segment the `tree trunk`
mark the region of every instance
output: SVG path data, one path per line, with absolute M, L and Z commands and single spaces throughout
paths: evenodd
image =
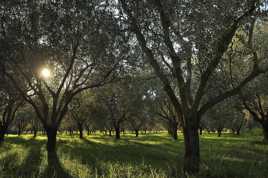
M 177 130 L 173 132 L 173 138 L 174 140 L 178 140 L 178 137 Z
M 240 129 L 237 129 L 236 131 L 236 135 L 240 135 Z
M 112 136 L 112 130 L 110 128 L 109 132 L 109 136 Z
M 178 140 L 178 136 L 177 131 L 178 128 L 177 123 L 174 123 L 173 125 L 172 136 L 174 140 Z
M 200 154 L 199 140 L 198 125 L 197 123 L 196 126 L 193 126 L 192 123 L 187 123 L 184 127 L 183 129 L 184 137 L 185 152 L 184 157 L 184 172 L 191 175 L 199 172 Z M 194 122 L 192 119 L 187 122 Z
M 262 124 L 263 130 L 264 139 L 263 140 L 264 142 L 268 143 L 268 121 L 267 121 Z
M 6 131 L 6 129 L 0 128 L 0 146 L 4 141 Z
M 221 137 L 222 131 L 222 129 L 218 129 L 217 131 L 218 135 L 218 137 Z
M 33 132 L 33 138 L 36 138 L 37 134 L 37 129 L 34 129 Z
M 56 141 L 57 129 L 55 128 L 48 128 L 46 129 L 47 139 L 47 145 L 48 157 L 49 159 L 49 155 L 54 155 L 56 152 Z
M 21 134 L 21 128 L 19 126 L 18 133 L 17 133 L 19 137 Z
M 203 133 L 203 128 L 201 127 L 199 127 L 199 134 L 202 135 Z
M 78 126 L 79 134 L 79 138 L 82 139 L 83 139 L 83 126 L 81 125 Z
M 120 139 L 120 127 L 116 127 L 115 130 L 115 134 L 116 132 L 115 137 L 116 139 Z
M 138 137 L 139 135 L 139 130 L 135 130 L 135 136 Z

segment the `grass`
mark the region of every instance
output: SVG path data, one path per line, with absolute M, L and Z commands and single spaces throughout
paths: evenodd
M 111 178 L 116 177 L 132 178 L 141 177 L 148 178 L 177 177 L 181 176 L 176 174 L 181 170 L 182 166 L 183 152 L 183 142 L 181 134 L 178 141 L 171 140 L 167 133 L 143 135 L 137 138 L 130 134 L 123 135 L 121 140 L 117 141 L 110 137 L 99 134 L 89 136 L 82 140 L 78 138 L 65 135 L 58 136 L 58 154 L 59 162 L 55 165 L 48 165 L 46 155 L 45 145 L 46 141 L 45 137 L 39 136 L 33 140 L 31 135 L 24 135 L 20 137 L 14 136 L 8 136 L 5 142 L 0 148 L 0 177 L 6 178 L 21 177 L 25 178 L 38 177 L 79 177 L 83 178 L 90 177 L 107 177 Z M 200 137 L 201 155 L 202 161 L 200 174 L 196 177 L 205 178 L 268 178 L 268 146 L 260 142 L 262 138 L 256 135 L 249 135 L 235 136 L 226 133 L 220 138 L 213 134 L 206 134 Z

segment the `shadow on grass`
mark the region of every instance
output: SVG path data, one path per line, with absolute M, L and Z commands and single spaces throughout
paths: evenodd
M 182 154 L 178 155 L 179 150 L 176 144 L 172 147 L 168 144 L 163 144 L 153 145 L 142 143 L 129 141 L 126 139 L 115 141 L 109 144 L 100 143 L 91 141 L 87 139 L 83 139 L 79 144 L 74 142 L 69 144 L 61 144 L 60 149 L 60 153 L 68 156 L 70 160 L 75 160 L 85 165 L 95 172 L 98 176 L 105 176 L 109 175 L 109 169 L 107 165 L 111 164 L 112 165 L 117 164 L 122 165 L 120 169 L 125 166 L 138 167 L 142 167 L 143 171 L 150 173 L 151 169 L 163 172 L 168 172 L 173 171 L 177 164 L 178 157 L 182 157 Z M 173 153 L 176 148 L 177 152 Z
M 60 162 L 57 154 L 55 153 L 54 152 L 52 156 L 51 153 L 48 157 L 48 165 L 44 172 L 42 173 L 40 177 L 43 178 L 72 178 L 72 176 L 68 174 L 64 168 L 62 166 Z
M 109 137 L 95 137 L 81 140 L 75 138 L 63 139 L 59 138 L 58 145 L 59 152 L 59 157 L 75 163 L 82 164 L 96 173 L 96 176 L 111 176 L 110 165 L 117 165 L 116 171 L 120 172 L 128 171 L 125 166 L 138 167 L 136 171 L 150 173 L 151 169 L 163 171 L 171 177 L 176 177 L 178 170 L 182 168 L 183 152 L 183 140 L 171 141 L 168 137 L 154 136 L 143 137 L 139 138 L 127 137 L 117 141 Z M 265 167 L 268 163 L 266 147 L 258 144 L 253 144 L 243 138 L 221 137 L 223 138 L 205 137 L 201 139 L 202 169 L 202 178 L 237 178 L 252 177 L 261 178 L 268 174 Z M 9 143 L 20 144 L 25 147 L 29 147 L 29 153 L 20 165 L 13 164 L 17 161 L 18 154 L 7 154 L 4 163 L 0 160 L 8 170 L 4 172 L 11 177 L 34 177 L 29 172 L 38 172 L 41 160 L 41 148 L 44 144 L 45 140 L 36 140 L 36 141 L 19 138 L 9 138 Z M 61 164 L 57 155 L 55 155 L 52 160 L 48 162 L 47 168 L 37 177 L 62 177 L 70 178 L 71 176 L 66 171 Z M 143 166 L 148 164 L 149 167 Z
M 18 177 L 18 176 L 22 178 L 35 177 L 39 174 L 39 168 L 42 160 L 41 155 L 41 146 L 40 142 L 32 140 L 27 140 L 27 141 L 21 138 L 12 138 L 8 140 L 12 143 L 19 144 L 23 145 L 24 149 L 27 150 L 27 154 L 26 158 L 23 158 L 22 164 L 18 164 L 20 158 L 22 153 L 16 152 L 9 155 L 0 160 L 0 161 L 5 164 L 2 164 L 3 169 L 2 171 L 3 175 L 7 175 L 9 177 Z
M 2 169 L 0 173 L 1 176 L 8 177 L 14 177 L 27 178 L 32 177 L 53 178 L 71 178 L 71 177 L 62 167 L 57 155 L 56 154 L 49 158 L 48 164 L 45 170 L 41 173 L 40 172 L 40 167 L 42 160 L 42 146 L 44 146 L 45 142 L 45 140 L 36 140 L 33 138 L 29 139 L 26 139 L 18 137 L 12 137 L 8 139 L 8 142 L 12 144 L 22 145 L 27 151 L 27 155 L 23 160 L 21 164 L 18 164 L 18 158 L 21 157 L 21 153 L 17 152 L 10 154 L 6 156 L 1 160 L 2 164 Z

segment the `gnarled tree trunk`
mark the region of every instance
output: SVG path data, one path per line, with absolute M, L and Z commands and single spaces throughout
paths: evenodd
M 194 117 L 189 117 L 186 121 L 186 122 L 183 128 L 184 138 L 185 153 L 184 156 L 184 172 L 188 174 L 195 174 L 200 171 L 199 170 L 200 156 L 199 137 L 198 126 L 199 128 L 198 119 Z
M 47 145 L 48 159 L 50 158 L 50 155 L 55 155 L 56 153 L 56 142 L 57 128 L 52 127 L 48 127 L 46 128 L 47 140 Z

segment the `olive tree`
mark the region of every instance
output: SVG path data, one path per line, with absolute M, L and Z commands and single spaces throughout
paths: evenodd
M 227 98 L 237 94 L 244 86 L 254 78 L 262 73 L 266 72 L 266 68 L 258 67 L 250 68 L 248 74 L 235 86 L 231 87 L 208 100 L 205 94 L 209 93 L 208 83 L 213 82 L 212 76 L 218 69 L 221 62 L 232 41 L 238 30 L 250 21 L 252 17 L 259 15 L 259 10 L 266 10 L 261 6 L 260 1 L 249 0 L 227 1 L 218 0 L 214 1 L 195 1 L 191 0 L 179 1 L 172 0 L 164 1 L 157 0 L 141 1 L 132 1 L 120 0 L 119 3 L 113 2 L 109 2 L 119 10 L 114 14 L 122 24 L 122 28 L 127 30 L 131 33 L 136 34 L 132 41 L 137 41 L 147 60 L 150 64 L 161 81 L 164 89 L 173 105 L 177 115 L 181 120 L 184 137 L 185 150 L 184 159 L 184 171 L 191 174 L 194 174 L 199 171 L 200 154 L 198 129 L 201 118 L 209 109 Z M 246 60 L 240 60 L 241 64 Z
M 4 0 L 0 5 L 6 9 L 1 11 L 1 30 L 1 44 L 5 44 L 5 51 L 0 55 L 4 60 L 4 64 L 6 69 L 5 74 L 12 83 L 14 87 L 27 102 L 32 106 L 44 128 L 48 139 L 47 141 L 48 161 L 55 157 L 56 149 L 56 135 L 61 122 L 68 111 L 68 107 L 74 96 L 85 90 L 95 88 L 103 85 L 112 79 L 112 73 L 119 63 L 115 57 L 116 45 L 119 38 L 115 36 L 117 26 L 113 21 L 113 17 L 106 13 L 105 9 L 99 1 L 80 1 L 76 3 L 72 2 L 62 1 L 55 2 L 49 1 L 30 1 L 18 3 L 10 3 Z

